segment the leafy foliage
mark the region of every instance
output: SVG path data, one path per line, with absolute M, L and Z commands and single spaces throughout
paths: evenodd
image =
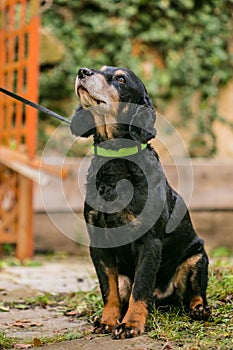
M 191 155 L 196 156 L 200 147 L 204 156 L 212 156 L 216 151 L 216 137 L 213 126 L 216 120 L 226 122 L 217 112 L 216 100 L 218 95 L 219 87 L 225 84 L 231 79 L 233 66 L 232 53 L 230 47 L 231 41 L 233 0 L 197 0 L 166 0 L 156 1 L 142 0 L 110 1 L 94 0 L 77 1 L 73 0 L 54 0 L 52 6 L 44 13 L 42 19 L 44 26 L 48 26 L 64 43 L 66 47 L 66 56 L 62 62 L 54 68 L 41 73 L 40 89 L 42 102 L 48 106 L 54 100 L 69 98 L 73 95 L 74 78 L 79 67 L 99 67 L 103 65 L 123 66 L 132 70 L 144 81 L 155 104 L 159 105 L 160 111 L 166 105 L 168 100 L 175 97 L 180 101 L 180 117 L 177 124 L 187 125 L 193 117 L 197 120 L 190 145 Z M 191 105 L 198 90 L 198 108 L 195 114 Z

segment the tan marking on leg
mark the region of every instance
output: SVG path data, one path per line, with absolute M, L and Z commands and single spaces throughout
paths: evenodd
M 132 293 L 131 295 L 128 310 L 122 322 L 123 323 L 125 323 L 126 328 L 132 328 L 132 336 L 142 334 L 144 331 L 146 320 L 146 319 L 148 315 L 147 305 L 145 301 L 135 301 L 132 296 Z
M 187 278 L 191 271 L 192 273 L 196 272 L 194 270 L 198 261 L 202 258 L 202 255 L 200 254 L 193 256 L 192 257 L 188 259 L 177 268 L 176 273 L 174 280 L 174 283 L 178 286 L 180 286 L 183 291 L 186 287 L 186 284 Z
M 186 288 L 187 279 L 190 273 L 191 272 L 192 272 L 191 281 L 195 278 L 196 274 L 195 268 L 198 261 L 202 258 L 202 254 L 198 254 L 191 257 L 185 261 L 180 265 L 179 265 L 170 282 L 167 289 L 163 292 L 156 288 L 154 291 L 154 296 L 159 299 L 162 299 L 170 296 L 175 290 L 177 294 L 181 299 L 181 301 Z
M 210 318 L 211 314 L 211 308 L 206 305 L 204 305 L 204 302 L 201 296 L 197 295 L 195 296 L 193 296 L 190 303 L 190 317 L 195 320 L 202 320 L 206 321 Z
M 107 267 L 106 272 L 108 276 L 109 288 L 109 293 L 107 297 L 107 300 L 104 306 L 101 321 L 102 324 L 106 324 L 108 326 L 110 331 L 116 324 L 120 317 L 121 313 L 121 305 L 119 293 L 118 288 L 118 280 L 117 273 L 116 269 L 112 269 L 108 268 Z
M 155 298 L 159 299 L 163 299 L 171 295 L 174 291 L 174 283 L 173 278 L 172 280 L 169 284 L 167 288 L 164 292 L 162 292 L 157 288 L 155 289 L 153 295 L 154 293 Z
M 197 306 L 202 305 L 203 305 L 203 300 L 201 296 L 194 296 L 191 300 L 190 305 L 190 307 L 193 311 Z

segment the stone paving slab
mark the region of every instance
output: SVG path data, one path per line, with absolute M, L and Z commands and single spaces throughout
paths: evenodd
M 61 293 L 66 292 L 89 291 L 96 285 L 96 277 L 93 265 L 88 257 L 84 256 L 85 257 L 74 257 L 63 259 L 60 261 L 42 261 L 41 266 L 32 267 L 28 266 L 18 266 L 6 267 L 1 270 L 0 289 L 0 294 L 4 295 L 6 300 L 9 291 L 13 291 L 24 288 L 27 293 L 27 288 L 42 292 L 48 292 Z M 7 293 L 3 293 L 5 289 Z

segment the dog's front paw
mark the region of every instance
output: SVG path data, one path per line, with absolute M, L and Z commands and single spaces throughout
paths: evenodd
M 136 327 L 132 325 L 127 325 L 127 323 L 122 323 L 113 328 L 112 334 L 112 338 L 115 339 L 119 339 L 132 338 L 137 336 L 143 333 L 144 329 L 144 327 Z
M 93 333 L 100 334 L 107 334 L 111 333 L 115 325 L 116 324 L 108 324 L 103 322 L 102 323 L 100 318 L 96 318 L 94 321 L 93 328 Z
M 192 308 L 190 311 L 190 316 L 193 320 L 197 320 L 202 321 L 200 320 L 206 321 L 210 318 L 211 314 L 211 308 L 202 304 L 199 304 L 194 307 L 196 308 Z

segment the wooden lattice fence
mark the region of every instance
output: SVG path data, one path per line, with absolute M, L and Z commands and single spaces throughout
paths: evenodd
M 31 179 L 26 174 L 28 169 L 22 162 L 22 155 L 26 161 L 30 162 L 34 159 L 36 147 L 37 111 L 0 93 L 0 245 L 7 243 L 16 243 L 16 255 L 21 259 L 33 255 L 32 194 L 33 185 Z M 38 67 L 39 47 L 39 22 L 40 24 L 39 11 L 40 1 L 36 0 L 0 0 L 0 86 L 17 93 L 36 102 L 38 97 L 38 77 L 39 71 Z

